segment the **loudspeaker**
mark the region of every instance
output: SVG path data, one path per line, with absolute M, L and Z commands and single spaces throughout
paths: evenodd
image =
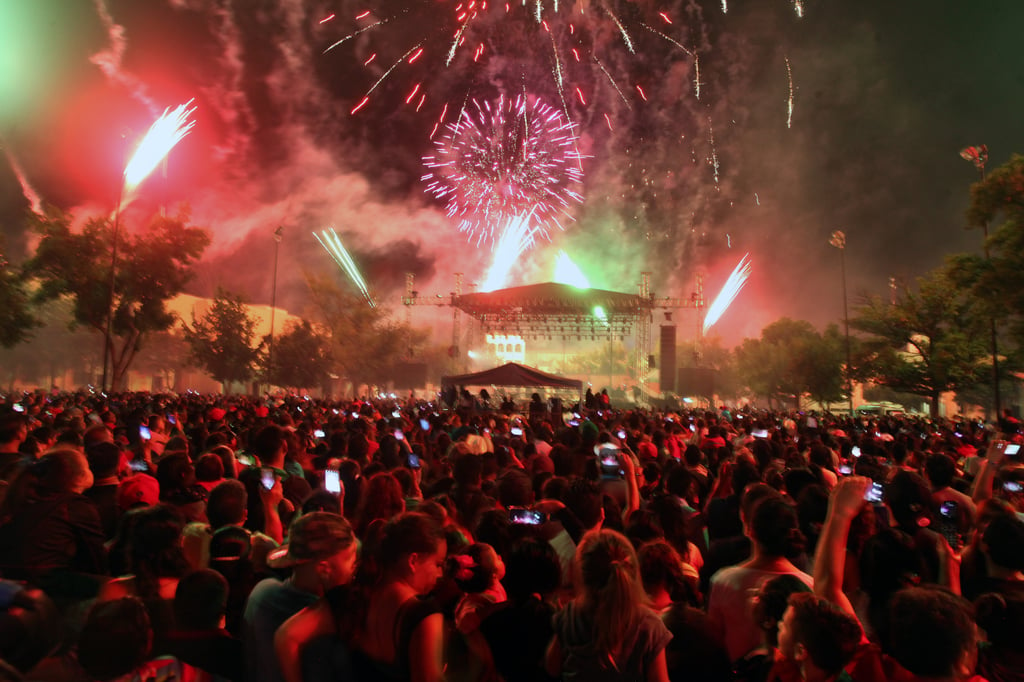
M 660 358 L 659 383 L 662 392 L 674 392 L 676 385 L 676 325 L 661 325 L 660 330 L 659 350 Z
M 705 368 L 679 368 L 678 373 L 677 393 L 684 396 L 696 396 L 710 398 L 714 395 L 714 390 L 716 370 Z

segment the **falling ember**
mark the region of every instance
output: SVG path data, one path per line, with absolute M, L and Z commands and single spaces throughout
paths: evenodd
M 336 15 L 333 13 L 323 19 L 319 21 L 319 24 L 324 24 L 334 19 Z
M 194 122 L 188 121 L 188 117 L 195 111 L 196 107 L 188 108 L 194 100 L 190 100 L 172 110 L 168 108 L 152 125 L 137 147 L 124 171 L 124 190 L 127 197 L 125 201 L 129 201 L 132 192 L 191 130 L 194 126 Z
M 636 85 L 636 88 L 641 97 L 644 101 L 647 101 L 647 97 L 644 91 L 640 85 Z
M 672 25 L 673 23 L 668 15 L 664 12 L 659 12 L 659 16 L 662 18 L 665 23 Z
M 722 0 L 721 2 L 721 6 L 723 14 L 726 14 L 728 11 L 728 4 L 727 0 Z
M 798 18 L 803 18 L 804 14 L 804 5 L 803 0 L 793 0 L 794 10 Z
M 369 291 L 365 281 L 351 256 L 341 241 L 334 228 L 327 228 L 317 235 L 314 231 L 313 235 L 332 258 L 347 274 L 371 307 L 375 309 L 376 305 Z
M 790 62 L 787 56 L 785 60 L 787 72 L 789 91 L 787 109 L 787 128 L 791 128 L 793 111 L 794 109 L 794 88 L 792 72 Z
M 368 96 L 362 99 L 349 113 L 353 115 L 356 113 L 366 105 L 369 100 Z
M 586 105 L 586 101 L 583 94 L 581 90 L 577 87 L 575 91 L 579 100 L 581 104 Z
M 606 112 L 604 115 L 609 132 L 614 130 L 609 116 Z
M 748 259 L 750 254 L 745 254 L 729 277 L 716 298 L 708 309 L 703 325 L 702 331 L 704 335 L 723 315 L 730 306 L 745 285 L 751 273 L 751 263 Z

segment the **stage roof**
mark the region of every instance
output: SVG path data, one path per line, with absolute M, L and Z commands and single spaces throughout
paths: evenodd
M 504 289 L 491 292 L 475 293 L 454 297 L 453 304 L 461 310 L 476 317 L 495 316 L 505 316 L 511 314 L 549 316 L 590 316 L 599 305 L 607 316 L 636 315 L 643 304 L 647 303 L 637 295 L 590 288 L 584 289 L 564 284 L 544 283 Z

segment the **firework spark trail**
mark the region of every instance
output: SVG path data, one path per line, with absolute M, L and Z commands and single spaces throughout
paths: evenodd
M 787 108 L 787 128 L 791 128 L 793 112 L 794 110 L 794 90 L 793 77 L 790 62 L 787 55 L 785 59 L 787 73 L 789 90 Z
M 727 0 L 721 0 L 721 8 L 724 15 L 728 12 L 728 4 Z
M 349 253 L 341 241 L 334 228 L 329 228 L 313 234 L 316 239 L 332 258 L 348 275 L 367 301 L 371 308 L 375 308 L 376 304 L 369 291 L 365 281 Z
M 717 154 L 717 150 L 715 144 L 713 125 L 710 117 L 708 117 L 709 137 L 709 142 L 711 146 L 711 159 L 710 159 L 714 172 L 714 180 L 717 187 L 719 183 L 719 162 Z
M 751 263 L 748 259 L 750 255 L 746 253 L 732 272 L 716 298 L 708 309 L 703 326 L 703 333 L 706 334 L 711 327 L 720 319 L 743 288 L 751 273 Z
M 501 97 L 494 103 L 473 101 L 475 111 L 463 111 L 455 122 L 447 126 L 448 133 L 435 142 L 436 154 L 424 157 L 426 191 L 447 202 L 446 214 L 459 221 L 459 229 L 481 244 L 497 239 L 496 229 L 514 216 L 533 215 L 538 234 L 546 236 L 551 228 L 561 229 L 561 218 L 571 218 L 570 206 L 583 200 L 576 189 L 582 182 L 575 126 L 564 118 L 561 111 L 528 97 L 519 96 L 514 99 Z
M 699 53 L 694 55 L 694 82 L 695 96 L 699 101 L 701 91 L 700 70 Z
M 656 29 L 642 22 L 639 24 L 644 28 L 678 48 L 688 55 L 693 56 L 694 53 L 676 40 Z
M 530 226 L 533 218 L 532 214 L 515 216 L 508 220 L 493 251 L 493 260 L 480 290 L 484 292 L 493 291 L 504 287 L 509 272 L 522 253 L 534 245 L 537 230 Z
M 606 6 L 605 11 L 615 24 L 619 30 L 620 33 L 627 48 L 631 54 L 635 54 L 635 48 L 631 38 L 623 25 L 616 15 L 611 12 Z
M 590 283 L 588 279 L 579 267 L 568 255 L 564 250 L 560 250 L 556 257 L 554 272 L 554 283 L 564 284 L 584 289 L 590 288 Z
M 803 0 L 793 0 L 794 10 L 798 18 L 804 18 L 804 5 Z
M 354 38 L 365 32 L 369 31 L 388 22 L 387 18 L 373 23 L 367 26 L 357 30 L 350 34 L 349 34 L 332 44 L 323 51 L 323 55 L 349 40 Z
M 612 76 L 598 58 L 594 56 L 594 61 L 607 78 L 611 85 L 629 109 L 633 108 L 617 84 Z
M 168 108 L 153 124 L 140 142 L 124 170 L 123 198 L 121 204 L 121 209 L 131 202 L 135 189 L 191 130 L 195 124 L 194 120 L 189 122 L 188 118 L 197 108 L 193 106 L 189 108 L 194 100 L 190 100 L 172 110 Z

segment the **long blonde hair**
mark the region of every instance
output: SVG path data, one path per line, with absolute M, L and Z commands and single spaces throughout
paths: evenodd
M 637 627 L 646 607 L 646 597 L 640 577 L 637 556 L 629 540 L 619 532 L 603 529 L 589 532 L 583 537 L 577 550 L 575 562 L 576 569 L 577 603 L 592 616 L 594 645 L 600 653 L 613 657 Z

